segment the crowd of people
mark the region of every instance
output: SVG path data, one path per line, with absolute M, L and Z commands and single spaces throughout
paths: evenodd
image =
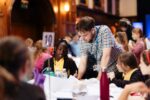
M 0 96 L 0 100 L 10 100 L 9 97 L 12 100 L 45 100 L 45 96 L 42 89 L 37 86 L 27 84 L 26 82 L 34 77 L 33 72 L 36 69 L 39 73 L 43 73 L 44 68 L 49 68 L 52 72 L 56 73 L 58 71 L 62 72 L 65 68 L 68 78 L 71 75 L 75 76 L 78 80 L 83 79 L 95 78 L 100 79 L 102 70 L 107 71 L 110 82 L 115 84 L 119 87 L 124 88 L 119 100 L 127 100 L 128 95 L 132 92 L 136 92 L 149 93 L 150 91 L 149 87 L 150 63 L 150 55 L 149 44 L 150 40 L 147 38 L 145 38 L 141 29 L 132 27 L 130 21 L 126 19 L 121 19 L 119 22 L 119 26 L 114 34 L 109 27 L 105 25 L 95 25 L 95 21 L 92 17 L 86 16 L 80 19 L 76 24 L 76 34 L 73 35 L 73 37 L 67 36 L 59 40 L 54 47 L 47 48 L 42 46 L 42 40 L 39 40 L 34 43 L 31 38 L 26 39 L 25 41 L 19 38 L 15 37 L 6 37 L 0 40 L 0 94 L 5 94 Z M 79 57 L 80 61 L 79 65 L 71 58 Z M 148 100 L 149 94 L 146 99 Z M 54 48 L 52 52 L 52 48 Z M 24 96 L 24 98 L 21 97 Z

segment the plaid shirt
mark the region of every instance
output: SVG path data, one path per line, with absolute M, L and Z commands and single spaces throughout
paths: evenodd
M 115 42 L 115 39 L 112 33 L 111 34 L 111 30 L 105 25 L 100 25 L 102 26 L 95 26 L 96 31 L 96 35 L 97 35 L 95 40 L 91 43 L 87 43 L 83 40 L 81 38 L 81 45 L 80 49 L 81 53 L 81 57 L 82 55 L 86 55 L 88 56 L 88 60 L 87 63 L 88 67 L 93 68 L 94 65 L 98 65 L 100 64 L 103 52 L 103 49 L 106 48 L 112 48 L 111 55 L 109 62 L 107 66 L 108 66 L 107 70 L 108 72 L 113 71 L 117 70 L 116 69 L 116 63 L 118 55 L 122 50 Z

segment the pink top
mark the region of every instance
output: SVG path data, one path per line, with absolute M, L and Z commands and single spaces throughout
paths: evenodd
M 41 55 L 37 58 L 36 58 L 35 62 L 35 66 L 38 70 L 40 72 L 42 70 L 45 60 L 48 60 L 46 59 L 53 57 L 47 53 L 41 53 Z
M 137 59 L 138 65 L 140 62 L 140 57 L 141 53 L 145 50 L 145 45 L 143 40 L 141 38 L 140 40 L 136 42 L 132 50 L 132 51 L 135 55 Z

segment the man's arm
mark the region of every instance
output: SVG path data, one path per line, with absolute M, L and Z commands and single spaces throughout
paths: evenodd
M 87 56 L 85 55 L 83 56 L 81 56 L 80 63 L 78 69 L 78 77 L 76 78 L 81 79 L 82 78 L 86 70 L 87 64 Z
M 105 69 L 105 67 L 106 69 L 111 55 L 111 52 L 112 48 L 104 48 L 103 50 L 103 54 L 102 55 L 100 67 Z M 98 80 L 100 78 L 101 72 L 99 72 L 98 76 Z

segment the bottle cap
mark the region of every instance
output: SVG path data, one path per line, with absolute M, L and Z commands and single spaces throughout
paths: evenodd
M 66 71 L 66 68 L 63 68 L 63 72 Z

